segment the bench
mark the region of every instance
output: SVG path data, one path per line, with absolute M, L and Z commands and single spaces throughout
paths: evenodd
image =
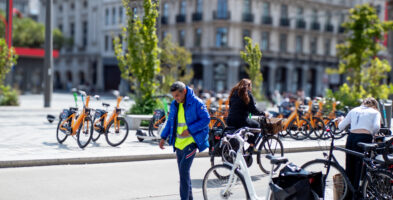
M 142 120 L 149 120 L 154 116 L 152 115 L 137 115 L 133 114 L 131 115 L 126 115 L 125 118 L 128 124 L 130 130 L 136 130 L 140 128 L 140 125 Z

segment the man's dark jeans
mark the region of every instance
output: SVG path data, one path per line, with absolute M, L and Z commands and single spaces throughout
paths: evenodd
M 191 182 L 190 173 L 190 169 L 197 150 L 197 146 L 194 142 L 183 149 L 183 150 L 176 149 L 176 153 L 178 165 L 180 180 L 180 192 L 181 200 L 193 200 Z

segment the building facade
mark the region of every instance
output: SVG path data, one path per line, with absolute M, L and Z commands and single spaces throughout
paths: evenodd
M 337 68 L 336 44 L 343 40 L 343 28 L 339 25 L 345 20 L 348 9 L 357 4 L 365 2 L 361 0 L 181 0 L 161 0 L 157 31 L 160 39 L 171 33 L 173 42 L 175 42 L 191 51 L 193 60 L 191 66 L 195 74 L 193 84 L 197 88 L 219 92 L 229 91 L 241 78 L 248 77 L 245 71 L 246 65 L 240 57 L 240 51 L 244 49 L 244 36 L 251 37 L 255 43 L 259 44 L 263 55 L 261 63 L 264 81 L 263 85 L 265 93 L 271 93 L 276 90 L 283 92 L 294 92 L 299 89 L 303 89 L 308 96 L 324 95 L 324 89 L 338 87 L 344 79 L 338 75 L 326 75 L 325 68 Z M 71 38 L 64 49 L 60 50 L 60 58 L 55 60 L 55 87 L 61 89 L 84 85 L 100 90 L 120 89 L 121 85 L 127 87 L 125 83 L 120 80 L 120 75 L 113 49 L 113 38 L 121 34 L 122 28 L 126 23 L 126 16 L 121 0 L 54 0 L 54 26 L 60 29 L 66 37 Z M 130 0 L 130 7 L 139 16 L 143 16 L 143 5 L 141 0 Z M 45 15 L 41 12 L 40 21 L 44 22 Z M 43 9 L 44 1 L 40 1 Z

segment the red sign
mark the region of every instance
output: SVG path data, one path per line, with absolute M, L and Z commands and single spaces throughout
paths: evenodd
M 45 50 L 44 49 L 32 48 L 15 47 L 15 51 L 18 56 L 25 57 L 31 57 L 40 58 L 44 58 L 45 54 Z M 58 58 L 59 54 L 59 51 L 57 50 L 53 50 L 53 56 L 54 58 Z

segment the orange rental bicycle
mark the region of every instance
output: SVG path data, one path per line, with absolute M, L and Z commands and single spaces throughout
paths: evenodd
M 117 105 L 107 120 L 108 114 L 106 110 L 97 109 L 94 116 L 93 125 L 91 128 L 92 133 L 92 139 L 94 143 L 100 138 L 101 134 L 105 134 L 106 140 L 109 145 L 115 147 L 123 143 L 126 139 L 128 135 L 128 124 L 124 117 L 120 117 L 122 109 L 119 107 L 122 100 L 127 101 L 129 100 L 129 97 L 125 97 L 117 96 Z M 106 103 L 101 103 L 104 107 L 108 108 L 110 105 Z M 95 97 L 98 101 L 100 97 L 97 95 Z
M 325 125 L 323 120 L 317 116 L 317 114 L 314 115 L 313 112 L 312 106 L 313 102 L 311 101 L 309 101 L 308 106 L 308 111 L 304 114 L 304 118 L 310 122 L 314 132 L 310 133 L 309 138 L 313 140 L 319 139 L 324 133 L 325 131 Z
M 87 96 L 84 91 L 78 91 L 81 95 L 83 104 L 83 111 L 77 117 L 77 112 L 78 108 L 72 107 L 69 109 L 64 109 L 60 115 L 60 119 L 57 128 L 56 133 L 57 141 L 61 144 L 66 140 L 68 136 L 76 136 L 77 141 L 79 148 L 85 148 L 89 143 L 92 137 L 91 127 L 92 125 L 92 121 L 90 115 L 91 109 L 87 107 L 89 106 L 90 96 Z M 84 101 L 84 97 L 86 97 L 86 104 Z
M 295 109 L 290 115 L 284 123 L 283 128 L 286 132 L 286 134 L 289 134 L 291 138 L 298 140 L 302 140 L 307 138 L 313 131 L 313 129 L 311 123 L 306 119 L 302 117 L 302 111 L 299 110 L 300 102 L 296 100 L 295 105 Z

